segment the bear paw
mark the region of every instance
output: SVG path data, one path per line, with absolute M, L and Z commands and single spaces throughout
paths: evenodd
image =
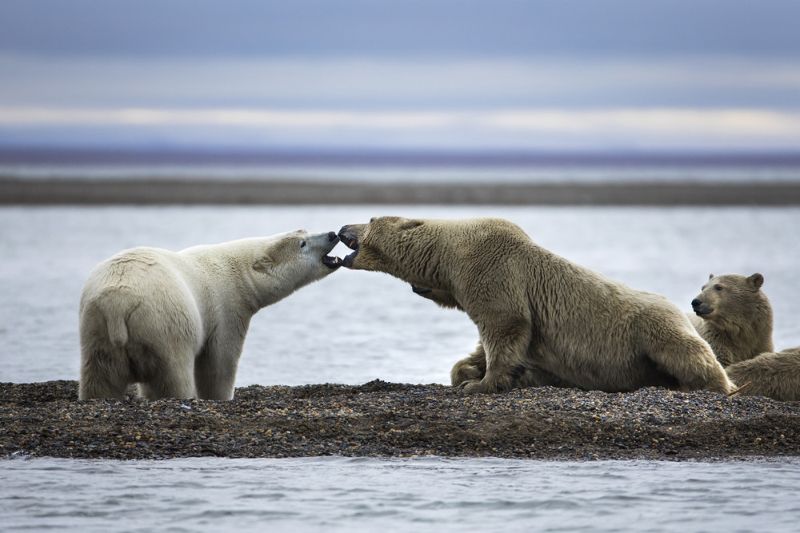
M 468 361 L 461 361 L 455 365 L 451 372 L 451 383 L 456 386 L 460 386 L 469 381 L 480 381 L 484 376 L 485 372 L 475 364 L 472 364 Z
M 464 381 L 458 386 L 461 390 L 467 394 L 477 394 L 484 393 L 488 392 L 485 385 L 482 380 L 478 379 L 473 379 Z
M 513 382 L 509 376 L 504 376 L 499 379 L 486 379 L 486 376 L 482 379 L 472 379 L 464 381 L 457 386 L 467 394 L 496 393 L 506 392 L 514 388 Z

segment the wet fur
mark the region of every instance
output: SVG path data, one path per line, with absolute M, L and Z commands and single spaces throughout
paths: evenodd
M 178 252 L 153 248 L 136 248 L 122 252 L 97 266 L 85 284 L 80 305 L 81 369 L 79 398 L 124 398 L 128 384 L 139 383 L 141 393 L 148 399 L 171 397 L 178 398 L 231 399 L 239 357 L 251 317 L 260 309 L 276 302 L 303 286 L 332 272 L 320 260 L 334 245 L 327 234 L 311 236 L 302 231 L 265 238 L 247 239 L 215 245 L 194 247 Z M 308 244 L 301 248 L 303 239 Z
M 726 368 L 728 375 L 738 384 L 744 387 L 742 395 L 764 396 L 783 401 L 800 401 L 800 346 L 775 353 L 764 353 L 750 359 L 736 363 Z
M 502 219 L 444 220 L 411 220 L 398 217 L 382 217 L 365 224 L 344 226 L 339 235 L 351 235 L 358 240 L 358 252 L 351 262 L 350 268 L 386 272 L 416 286 L 437 291 L 429 298 L 464 309 L 479 329 L 480 344 L 474 353 L 455 364 L 451 376 L 454 385 L 461 385 L 469 392 L 497 392 L 518 386 L 523 379 L 544 384 L 551 378 L 586 389 L 625 391 L 653 385 L 729 392 L 733 386 L 708 345 L 679 310 L 661 296 L 631 289 L 562 258 L 533 243 L 519 227 Z
M 689 314 L 689 318 L 696 330 L 711 346 L 717 358 L 724 367 L 729 365 L 752 358 L 762 353 L 774 351 L 772 338 L 773 326 L 773 314 L 769 300 L 761 289 L 764 278 L 760 273 L 747 276 L 732 274 L 717 276 L 712 274 L 694 301 L 700 303 L 699 309 L 714 309 L 711 314 L 699 316 L 695 313 Z

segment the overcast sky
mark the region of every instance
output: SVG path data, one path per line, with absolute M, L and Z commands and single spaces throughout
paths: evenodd
M 468 0 L 172 1 L 3 0 L 0 4 L 0 144 L 117 145 L 181 145 L 315 147 L 579 149 L 734 149 L 785 150 L 800 147 L 800 1 L 644 0 L 472 1 Z

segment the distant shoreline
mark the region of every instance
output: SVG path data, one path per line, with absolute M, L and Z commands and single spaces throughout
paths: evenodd
M 396 184 L 309 181 L 197 180 L 171 178 L 157 179 L 23 179 L 0 176 L 0 205 L 276 205 L 347 204 L 491 205 L 619 206 L 800 206 L 800 182 L 717 183 L 711 182 L 690 183 L 685 182 L 542 183 Z
M 322 148 L 307 147 L 303 148 L 277 147 L 263 148 L 180 147 L 112 146 L 0 146 L 0 165 L 40 166 L 45 165 L 114 165 L 137 166 L 169 165 L 229 165 L 236 166 L 259 165 L 280 165 L 295 166 L 322 165 L 328 167 L 373 166 L 437 168 L 458 166 L 473 167 L 533 168 L 545 166 L 566 167 L 605 167 L 618 168 L 632 166 L 717 167 L 721 166 L 741 168 L 776 167 L 800 168 L 800 151 L 671 151 L 667 150 L 635 151 L 559 150 L 549 151 L 501 149 L 489 150 L 396 149 Z

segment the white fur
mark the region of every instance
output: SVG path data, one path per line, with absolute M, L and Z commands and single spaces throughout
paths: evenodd
M 326 234 L 308 235 L 304 230 L 269 237 L 238 240 L 215 245 L 196 246 L 177 252 L 162 249 L 142 247 L 124 251 L 98 265 L 90 275 L 82 294 L 80 310 L 81 364 L 80 398 L 123 398 L 129 383 L 139 383 L 142 394 L 150 399 L 167 397 L 217 399 L 232 399 L 238 361 L 251 317 L 261 308 L 275 303 L 300 288 L 333 272 L 320 261 L 337 244 Z

